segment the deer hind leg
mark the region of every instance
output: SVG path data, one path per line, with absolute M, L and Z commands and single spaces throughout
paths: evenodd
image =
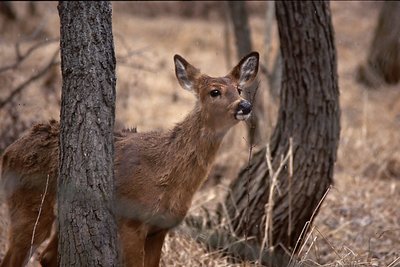
M 56 267 L 58 266 L 57 262 L 58 246 L 58 233 L 56 230 L 52 235 L 52 236 L 47 246 L 40 255 L 39 257 L 39 261 L 42 266 L 43 267 Z
M 145 267 L 158 267 L 160 261 L 162 248 L 164 241 L 166 235 L 168 231 L 166 230 L 162 230 L 158 232 L 157 233 L 148 235 L 145 242 Z
M 9 246 L 2 263 L 1 263 L 0 267 L 17 267 L 24 266 L 32 255 L 35 250 L 45 239 L 49 237 L 54 218 L 53 207 L 54 199 L 48 198 L 43 204 L 39 220 L 37 221 L 41 200 L 41 195 L 31 191 L 18 189 L 7 199 L 10 217 L 9 238 Z M 35 228 L 35 233 L 33 238 L 33 232 Z

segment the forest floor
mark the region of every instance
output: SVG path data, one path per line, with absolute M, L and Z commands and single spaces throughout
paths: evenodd
M 365 60 L 378 17 L 380 4 L 373 2 L 334 2 L 331 5 L 338 59 L 341 115 L 341 135 L 334 177 L 334 184 L 328 193 L 312 226 L 306 242 L 300 251 L 299 259 L 311 266 L 400 266 L 400 85 L 382 87 L 376 90 L 368 90 L 357 82 L 357 68 Z M 227 63 L 224 27 L 224 20 L 215 18 L 206 19 L 164 15 L 148 17 L 132 15 L 128 3 L 114 3 L 113 25 L 117 64 L 117 96 L 116 123 L 118 127 L 137 127 L 139 131 L 170 128 L 187 114 L 194 104 L 194 97 L 180 88 L 174 73 L 173 56 L 178 53 L 206 73 L 213 76 L 225 75 L 236 62 L 234 46 L 231 33 L 229 49 L 231 55 L 231 64 Z M 15 23 L 0 21 L 0 67 L 16 62 L 15 43 L 29 36 L 36 28 L 39 32 L 33 40 L 24 41 L 21 46 L 23 52 L 37 42 L 59 37 L 59 23 L 56 3 L 39 3 L 39 10 L 41 15 Z M 58 64 L 47 75 L 31 84 L 14 101 L 13 114 L 26 125 L 52 118 L 59 119 L 61 77 Z M 246 132 L 243 123 L 230 133 L 217 160 L 218 165 L 225 167 L 222 181 L 215 186 L 210 182 L 196 195 L 190 213 L 196 213 L 204 206 L 221 201 L 228 185 L 248 156 L 248 151 L 245 139 Z M 190 237 L 178 230 L 168 236 L 163 248 L 162 266 L 236 266 L 219 254 L 207 252 L 203 246 L 194 242 Z M 58 42 L 51 42 L 32 54 L 16 68 L 0 73 L 0 100 L 9 94 L 11 90 L 45 66 L 58 46 Z M 277 99 L 270 96 L 267 83 L 263 77 L 260 87 L 267 111 L 266 137 L 271 133 L 279 104 Z M 265 54 L 264 37 L 266 24 L 263 15 L 251 16 L 251 27 L 254 49 Z M 6 248 L 8 220 L 4 203 L 0 207 L 0 260 L 3 256 Z M 13 120 L 5 107 L 0 110 L 0 129 L 3 133 L 13 126 Z M 27 3 L 15 3 L 19 16 L 27 16 Z M 274 23 L 272 39 L 272 50 L 276 52 L 278 35 Z M 33 260 L 28 266 L 38 266 Z M 265 62 L 263 57 L 261 63 L 268 66 Z

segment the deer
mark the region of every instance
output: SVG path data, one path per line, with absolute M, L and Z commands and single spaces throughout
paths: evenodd
M 115 151 L 114 164 L 116 195 L 114 204 L 121 250 L 123 266 L 146 267 L 159 266 L 163 243 L 168 232 L 181 223 L 190 208 L 193 197 L 207 177 L 222 141 L 229 129 L 250 117 L 253 105 L 241 96 L 242 91 L 248 88 L 257 76 L 259 64 L 259 54 L 254 51 L 242 58 L 239 62 L 225 77 L 212 77 L 204 74 L 179 55 L 174 55 L 175 75 L 182 88 L 193 93 L 197 99 L 193 109 L 183 120 L 167 131 L 152 131 L 148 132 L 124 131 L 115 133 L 114 142 Z M 57 230 L 52 235 L 51 230 L 57 218 L 56 200 L 59 159 L 59 141 L 60 123 L 53 120 L 33 126 L 27 133 L 8 147 L 3 154 L 1 179 L 5 193 L 10 222 L 8 244 L 8 248 L 0 267 L 15 267 L 24 266 L 32 255 L 30 250 L 34 250 L 46 240 L 51 239 L 38 258 L 42 266 L 57 266 Z M 48 188 L 42 207 L 41 202 L 46 184 Z M 41 216 L 35 226 L 39 207 L 41 206 Z M 33 229 L 36 225 L 35 234 L 32 240 Z

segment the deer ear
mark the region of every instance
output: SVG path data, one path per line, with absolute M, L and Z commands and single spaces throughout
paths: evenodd
M 189 91 L 193 91 L 194 89 L 194 85 L 195 81 L 200 75 L 200 71 L 187 62 L 184 58 L 179 55 L 175 55 L 174 57 L 175 67 L 175 73 L 178 80 L 182 88 L 183 88 Z
M 237 80 L 240 87 L 246 87 L 250 85 L 254 80 L 256 77 L 258 72 L 259 62 L 259 56 L 258 52 L 251 52 L 251 53 L 241 59 L 237 66 L 236 65 L 230 73 L 230 76 Z

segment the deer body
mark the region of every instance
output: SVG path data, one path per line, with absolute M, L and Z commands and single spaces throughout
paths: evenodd
M 183 88 L 194 92 L 198 100 L 194 108 L 183 121 L 167 132 L 153 132 L 141 133 L 125 132 L 115 135 L 115 158 L 114 162 L 116 190 L 115 213 L 117 217 L 123 257 L 124 266 L 158 266 L 163 242 L 168 230 L 176 226 L 182 221 L 190 207 L 193 196 L 207 176 L 223 138 L 227 131 L 239 121 L 247 118 L 251 110 L 251 104 L 239 96 L 241 89 L 254 80 L 258 69 L 258 54 L 253 52 L 242 59 L 236 67 L 225 77 L 213 78 L 203 74 L 179 56 L 175 56 L 175 71 L 179 82 Z M 33 244 L 34 248 L 40 245 L 50 234 L 50 229 L 55 218 L 54 209 L 58 173 L 59 133 L 59 125 L 55 120 L 45 124 L 39 124 L 33 127 L 30 132 L 8 147 L 3 156 L 2 167 L 2 179 L 10 215 L 9 247 L 0 267 L 10 266 L 15 267 L 22 266 L 28 259 L 33 229 L 44 190 L 48 178 L 48 188 Z M 41 255 L 40 260 L 43 266 L 57 266 L 57 234 L 55 234 Z

